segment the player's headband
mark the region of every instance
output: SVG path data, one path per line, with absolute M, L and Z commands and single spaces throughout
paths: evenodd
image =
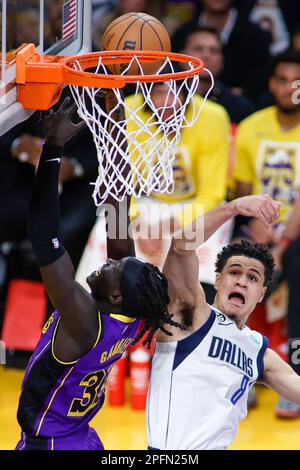
M 145 319 L 146 317 L 145 307 L 141 306 L 139 291 L 139 283 L 141 279 L 141 275 L 143 271 L 152 270 L 153 272 L 153 281 L 157 284 L 161 284 L 163 291 L 163 300 L 167 305 L 170 301 L 168 294 L 168 288 L 167 281 L 160 271 L 156 268 L 151 269 L 151 265 L 135 257 L 129 257 L 125 262 L 122 270 L 120 287 L 122 298 L 122 314 L 130 317 L 141 318 Z M 155 315 L 155 311 L 151 313 L 151 319 Z M 148 316 L 149 314 L 149 308 L 148 310 Z
M 121 284 L 120 286 L 122 298 L 122 314 L 132 317 L 140 318 L 142 313 L 138 304 L 138 300 L 137 283 L 142 270 L 146 267 L 146 263 L 135 257 L 129 257 L 124 264 L 121 276 Z

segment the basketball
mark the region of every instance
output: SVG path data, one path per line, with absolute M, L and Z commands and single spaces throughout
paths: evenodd
M 109 51 L 118 50 L 140 50 L 163 51 L 167 52 L 171 50 L 171 41 L 167 29 L 156 18 L 145 13 L 128 13 L 117 18 L 106 28 L 102 40 L 102 48 Z M 162 64 L 162 60 L 155 61 L 141 64 L 145 75 L 155 74 Z M 122 73 L 126 68 L 128 64 L 122 64 L 109 65 L 108 67 L 111 72 L 118 75 Z M 126 73 L 128 75 L 137 75 L 141 74 L 138 64 L 132 64 Z

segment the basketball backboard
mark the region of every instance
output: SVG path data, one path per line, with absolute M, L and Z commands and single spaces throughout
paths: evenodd
M 0 136 L 20 122 L 28 118 L 32 112 L 24 109 L 17 99 L 16 72 L 16 53 L 27 43 L 34 43 L 40 55 L 74 55 L 91 51 L 91 0 L 0 0 L 0 11 L 1 15 L 0 30 L 0 46 L 1 50 L 0 75 Z

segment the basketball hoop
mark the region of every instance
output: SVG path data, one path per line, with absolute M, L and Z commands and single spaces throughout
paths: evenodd
M 167 52 L 145 51 L 108 51 L 85 54 L 73 57 L 39 56 L 33 45 L 29 44 L 17 54 L 17 72 L 18 98 L 25 108 L 34 109 L 48 109 L 58 101 L 65 83 L 69 85 L 78 108 L 78 113 L 92 132 L 99 163 L 99 175 L 96 182 L 93 196 L 96 206 L 102 205 L 109 194 L 120 202 L 126 193 L 137 196 L 148 195 L 153 191 L 171 193 L 173 189 L 173 171 L 172 164 L 179 141 L 181 128 L 192 126 L 197 119 L 213 86 L 213 78 L 201 60 L 187 55 Z M 117 122 L 111 117 L 116 108 L 108 113 L 100 106 L 98 96 L 99 88 L 109 88 L 113 90 L 118 104 L 124 106 L 126 116 L 125 120 Z M 212 84 L 201 105 L 196 107 L 193 98 L 199 83 L 199 74 L 204 70 L 210 74 Z M 153 86 L 158 83 L 162 83 L 167 87 L 166 100 L 160 108 L 156 107 L 152 99 Z M 122 97 L 119 89 L 130 83 L 136 86 L 134 97 L 130 105 Z M 143 69 L 144 62 L 156 64 L 154 75 L 145 75 Z M 122 64 L 122 75 L 112 75 L 109 70 L 109 65 Z M 131 170 L 125 180 L 122 175 L 122 167 L 129 164 Z M 133 65 L 140 75 L 126 75 Z M 125 151 L 119 142 L 128 142 Z M 176 70 L 179 63 L 181 71 Z M 112 139 L 112 133 L 116 138 Z

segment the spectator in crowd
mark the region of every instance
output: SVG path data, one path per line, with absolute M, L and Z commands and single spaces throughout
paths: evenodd
M 296 50 L 300 51 L 300 25 L 298 25 L 296 29 L 294 31 L 291 37 L 291 45 L 290 43 L 291 48 Z
M 212 27 L 195 25 L 190 30 L 185 39 L 182 52 L 199 58 L 203 60 L 205 67 L 209 69 L 213 76 L 215 81 L 214 87 L 209 95 L 209 99 L 221 105 L 225 108 L 229 115 L 231 123 L 236 124 L 254 112 L 254 108 L 251 102 L 246 98 L 232 93 L 228 86 L 219 81 L 219 77 L 222 71 L 224 60 L 221 40 L 217 31 Z M 200 80 L 198 89 L 198 93 L 202 96 L 206 95 L 211 85 L 211 77 L 205 72 L 200 75 Z
M 202 25 L 215 27 L 220 34 L 223 46 L 224 56 L 224 65 L 220 80 L 230 87 L 236 93 L 245 95 L 255 102 L 258 96 L 266 90 L 267 86 L 267 64 L 269 56 L 269 46 L 271 42 L 270 34 L 264 31 L 258 26 L 252 23 L 246 18 L 240 15 L 233 5 L 233 0 L 202 0 L 203 9 L 199 17 L 193 22 Z M 188 24 L 176 32 L 173 38 L 173 49 L 177 51 L 183 49 L 182 45 L 185 37 L 193 24 Z
M 290 14 L 293 10 L 293 7 L 291 10 L 291 3 L 296 3 L 294 0 L 285 2 L 278 0 L 241 0 L 237 2 L 237 7 L 241 13 L 247 17 L 253 22 L 259 25 L 263 29 L 267 31 L 271 34 L 272 40 L 270 47 L 270 54 L 275 55 L 287 49 L 289 42 L 289 28 L 287 20 L 285 16 Z M 289 2 L 290 5 L 286 7 Z
M 296 201 L 300 184 L 300 151 L 299 147 L 300 133 L 300 105 L 297 99 L 297 91 L 293 87 L 294 82 L 300 79 L 300 53 L 296 51 L 288 51 L 275 57 L 273 61 L 269 86 L 275 100 L 275 105 L 256 113 L 249 117 L 240 124 L 237 134 L 237 159 L 234 173 L 234 177 L 237 183 L 237 196 L 253 194 L 267 194 L 282 202 L 280 225 L 271 227 L 267 230 L 253 220 L 248 223 L 248 233 L 255 241 L 271 245 L 275 243 L 282 227 L 286 223 L 288 216 Z M 277 407 L 277 412 L 283 414 L 291 405 L 285 400 L 281 400 Z
M 283 203 L 281 214 L 281 221 L 285 220 L 296 199 L 299 175 L 300 155 L 298 148 L 298 144 L 300 137 L 300 105 L 297 99 L 297 91 L 293 86 L 294 82 L 300 79 L 300 53 L 296 51 L 288 51 L 275 57 L 272 64 L 269 87 L 276 104 L 249 117 L 240 124 L 237 135 L 237 162 L 234 174 L 237 181 L 237 191 L 239 195 L 267 193 Z M 274 238 L 274 232 L 263 232 L 258 233 L 261 238 L 261 242 L 270 243 Z
M 285 42 L 286 32 L 292 33 L 297 27 L 299 23 L 300 13 L 300 4 L 298 0 L 236 0 L 235 5 L 239 12 L 243 15 L 250 18 L 252 21 L 256 21 L 256 17 L 260 24 L 260 17 L 266 17 L 271 19 L 274 36 L 273 35 L 272 48 L 275 44 L 279 45 L 282 44 L 283 48 L 283 39 Z

